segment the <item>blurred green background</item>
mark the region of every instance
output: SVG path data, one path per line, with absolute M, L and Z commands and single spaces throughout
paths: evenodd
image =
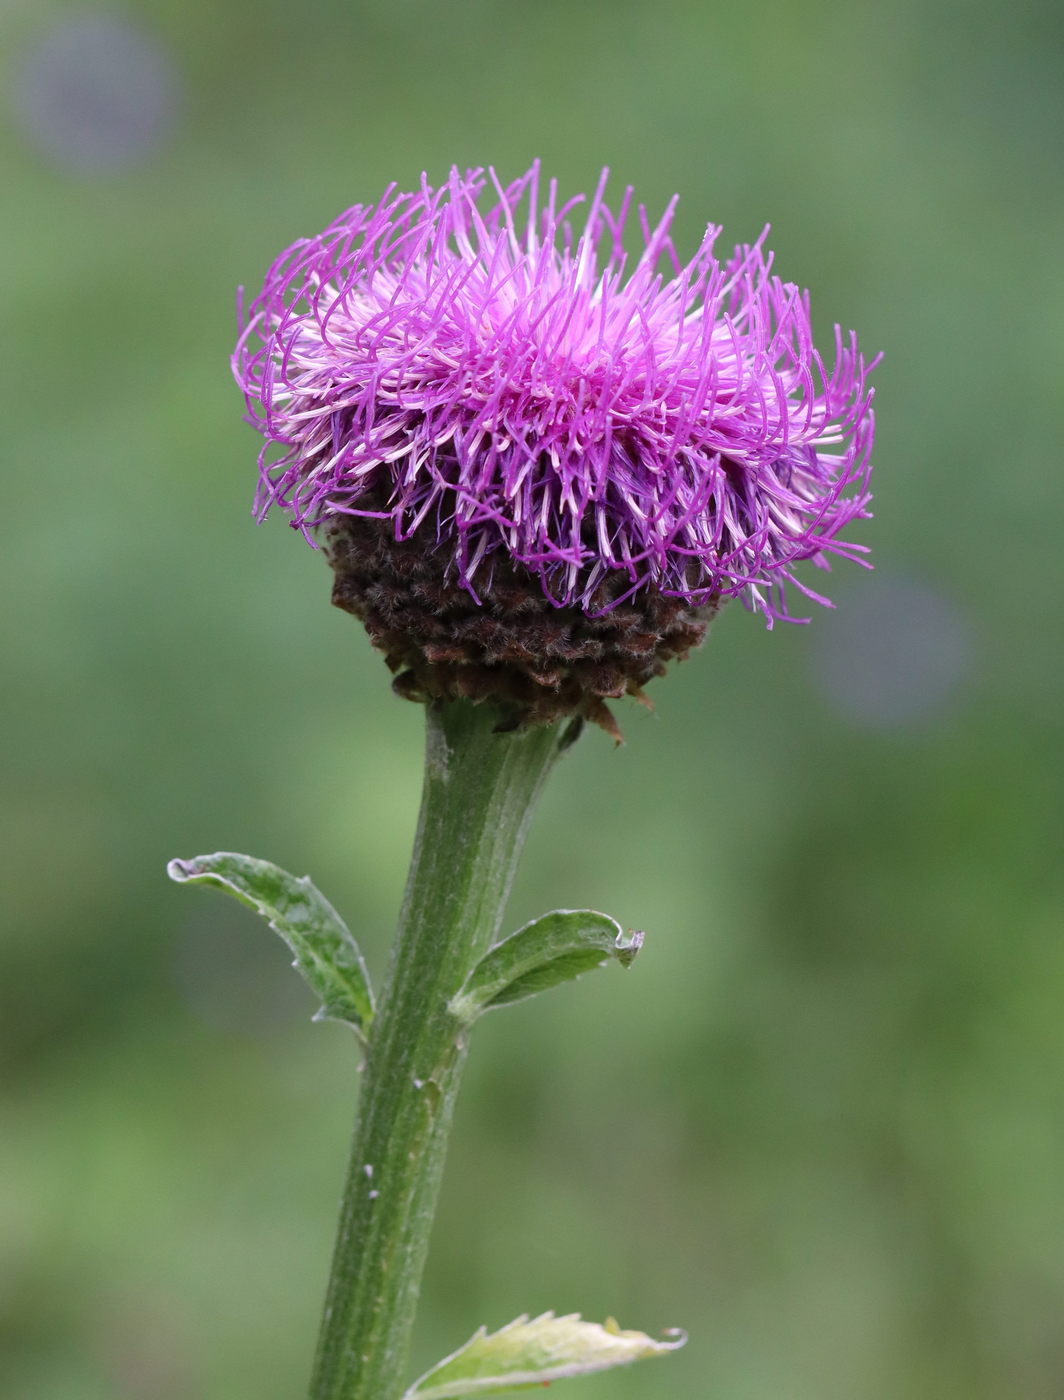
M 414 1365 L 422 1368 L 484 1323 L 554 1307 L 645 1328 L 688 1327 L 688 1349 L 667 1361 L 570 1384 L 586 1400 L 1040 1400 L 1064 1394 L 1064 956 L 1059 772 L 1064 594 L 1061 560 L 1061 11 L 1048 3 L 787 0 L 743 6 L 626 0 L 118 3 L 109 10 L 12 0 L 3 8 L 4 370 L 4 697 L 2 1010 L 1 1393 L 23 1400 L 288 1400 L 303 1393 L 325 1277 L 355 1089 L 356 1050 L 340 1026 L 319 1026 L 279 943 L 238 906 L 164 880 L 168 856 L 244 849 L 313 875 L 348 917 L 380 976 L 415 820 L 421 761 L 421 713 L 389 696 L 386 673 L 353 620 L 329 608 L 326 566 L 278 521 L 256 530 L 248 519 L 256 445 L 228 371 L 237 283 L 255 284 L 278 249 L 385 186 L 488 161 L 513 177 L 537 154 L 569 193 L 591 186 L 604 163 L 655 211 L 679 190 L 678 247 L 691 251 L 707 218 L 724 223 L 727 247 L 772 223 L 778 270 L 810 288 L 821 336 L 838 320 L 881 349 L 875 519 L 855 533 L 875 547 L 876 573 L 840 565 L 827 585 L 839 608 L 770 634 L 738 605 L 725 610 L 703 652 L 654 688 L 655 715 L 626 709 L 624 750 L 595 733 L 580 743 L 549 790 L 512 903 L 511 926 L 551 906 L 601 906 L 649 935 L 641 962 L 490 1018 L 478 1029 L 426 1285 Z

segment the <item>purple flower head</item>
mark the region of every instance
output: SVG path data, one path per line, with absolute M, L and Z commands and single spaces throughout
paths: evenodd
M 593 615 L 647 589 L 694 606 L 737 595 L 772 620 L 788 617 L 784 585 L 793 582 L 796 562 L 865 552 L 838 535 L 852 519 L 866 516 L 873 426 L 868 371 L 853 337 L 836 328 L 833 365 L 826 365 L 812 343 L 808 294 L 774 276 L 761 240 L 718 261 L 712 225 L 691 261 L 681 265 L 668 232 L 675 200 L 655 226 L 639 208 L 640 252 L 630 257 L 621 243 L 633 191 L 613 210 L 604 202 L 605 172 L 592 199 L 561 202 L 553 180 L 544 193 L 537 166 L 505 189 L 491 172 L 453 170 L 445 185 L 402 195 L 389 188 L 378 205 L 352 207 L 317 237 L 298 241 L 274 264 L 248 312 L 233 364 L 254 424 L 263 435 L 257 515 L 278 504 L 304 534 L 348 516 L 387 521 L 396 541 L 417 535 L 446 560 L 446 573 L 476 601 L 489 588 L 500 557 L 534 575 L 548 601 Z

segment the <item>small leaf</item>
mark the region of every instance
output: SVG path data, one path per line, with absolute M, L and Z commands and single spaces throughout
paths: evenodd
M 212 885 L 230 894 L 262 916 L 283 939 L 295 957 L 295 965 L 323 1004 L 315 1019 L 333 1019 L 351 1024 L 364 1038 L 373 1019 L 374 1004 L 366 968 L 356 941 L 335 909 L 307 877 L 295 877 L 270 862 L 237 853 L 222 852 L 168 863 L 168 875 L 177 882 Z
M 625 967 L 630 965 L 642 945 L 644 935 L 640 932 L 627 935 L 611 917 L 591 910 L 557 910 L 536 919 L 490 949 L 472 971 L 450 1004 L 451 1013 L 467 1023 L 472 1022 L 481 1012 L 529 997 L 599 966 L 613 956 Z
M 621 1330 L 612 1318 L 603 1325 L 583 1321 L 578 1314 L 557 1317 L 551 1311 L 533 1319 L 522 1316 L 491 1335 L 482 1327 L 464 1346 L 423 1375 L 406 1393 L 402 1400 L 457 1400 L 519 1388 L 544 1386 L 558 1380 L 633 1363 L 640 1359 L 662 1355 L 683 1346 L 687 1337 L 677 1329 L 667 1333 L 667 1340 L 657 1341 L 642 1332 Z

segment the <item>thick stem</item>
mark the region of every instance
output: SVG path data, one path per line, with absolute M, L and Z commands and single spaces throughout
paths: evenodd
M 451 702 L 427 707 L 427 748 L 421 814 L 390 972 L 373 1030 L 364 1070 L 362 1096 L 309 1400 L 397 1400 L 440 1181 L 448 1133 L 466 1049 L 458 1024 L 446 1008 L 472 966 L 497 936 L 502 913 L 536 797 L 565 740 L 565 726 L 540 726 L 510 733 L 495 733 L 500 714 L 490 706 Z

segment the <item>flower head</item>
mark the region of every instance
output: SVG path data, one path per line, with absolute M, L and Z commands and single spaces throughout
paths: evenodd
M 477 169 L 406 195 L 389 188 L 377 206 L 354 206 L 315 238 L 299 241 L 276 261 L 248 312 L 233 364 L 254 424 L 263 435 L 257 513 L 278 505 L 305 534 L 325 526 L 334 557 L 358 568 L 375 549 L 412 544 L 411 556 L 468 609 L 491 608 L 499 587 L 532 580 L 545 607 L 593 621 L 648 597 L 691 611 L 737 595 L 772 621 L 788 615 L 785 592 L 798 561 L 864 551 L 838 537 L 845 524 L 866 513 L 873 427 L 866 367 L 854 340 L 836 330 L 833 363 L 826 366 L 812 343 L 808 295 L 775 277 L 761 241 L 718 261 L 712 225 L 691 261 L 681 265 L 668 232 L 675 200 L 655 226 L 638 210 L 641 249 L 631 257 L 622 245 L 632 191 L 613 210 L 604 202 L 605 172 L 592 199 L 560 202 L 554 182 L 542 190 L 537 166 L 507 188 Z M 352 610 L 366 613 L 364 579 Z

